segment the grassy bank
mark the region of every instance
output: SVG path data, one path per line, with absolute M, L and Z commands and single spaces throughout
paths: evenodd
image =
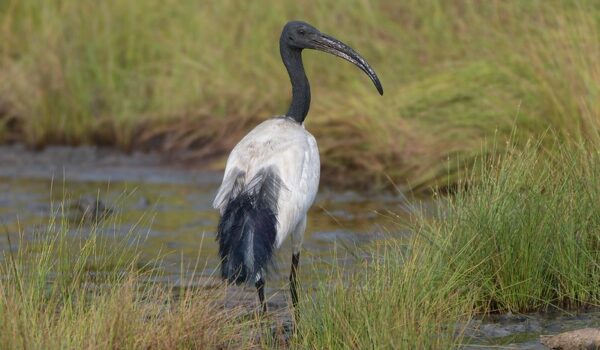
M 451 260 L 463 266 L 464 271 L 457 271 L 447 265 L 448 259 L 435 251 L 437 247 L 418 238 L 409 243 L 386 242 L 373 253 L 373 261 L 362 269 L 348 274 L 343 272 L 343 268 L 335 268 L 329 279 L 321 283 L 314 294 L 305 300 L 301 305 L 298 327 L 299 336 L 294 340 L 297 349 L 450 349 L 458 347 L 463 339 L 464 326 L 473 315 L 473 307 L 477 290 L 464 288 L 471 283 L 469 275 L 463 273 L 476 267 L 463 265 L 460 255 Z
M 282 321 L 276 313 L 260 318 L 240 302 L 240 307 L 224 307 L 225 287 L 212 285 L 208 288 L 186 288 L 186 281 L 180 281 L 184 287 L 174 287 L 161 278 L 160 257 L 149 259 L 140 255 L 144 233 L 134 227 L 128 234 L 116 231 L 119 212 L 89 227 L 67 220 L 60 210 L 45 228 L 39 228 L 33 236 L 26 227 L 19 236 L 7 235 L 12 249 L 5 250 L 0 265 L 0 348 L 53 349 L 316 349 L 363 348 L 372 344 L 380 348 L 409 348 L 420 347 L 446 349 L 459 345 L 461 338 L 457 321 L 467 321 L 472 311 L 473 295 L 456 293 L 462 277 L 453 275 L 442 260 L 417 240 L 407 246 L 390 244 L 382 245 L 375 255 L 386 258 L 378 264 L 365 266 L 367 274 L 342 275 L 343 270 L 331 269 L 330 275 L 316 291 L 308 291 L 301 306 L 298 333 L 292 335 L 288 344 L 282 341 Z M 332 337 L 320 332 L 333 330 L 342 333 Z M 373 328 L 391 320 L 387 329 Z M 318 272 L 305 269 L 304 274 Z M 365 319 L 372 323 L 364 328 Z
M 556 147 L 553 161 L 547 161 L 538 144 L 529 144 L 524 152 L 512 149 L 505 155 L 482 166 L 480 181 L 467 189 L 462 189 L 454 196 L 448 199 L 447 205 L 437 219 L 421 223 L 418 233 L 430 237 L 441 237 L 452 242 L 442 253 L 450 257 L 469 251 L 462 264 L 478 267 L 471 275 L 481 288 L 477 309 L 486 312 L 523 312 L 566 308 L 571 309 L 600 305 L 600 213 L 597 208 L 600 201 L 600 154 L 594 147 L 590 150 L 583 147 Z
M 459 188 L 454 197 L 447 198 L 434 218 L 417 215 L 413 228 L 416 236 L 409 240 L 391 240 L 380 244 L 362 270 L 345 275 L 343 268 L 335 269 L 329 281 L 324 281 L 313 297 L 304 300 L 299 326 L 299 348 L 326 349 L 399 348 L 448 349 L 458 347 L 467 340 L 462 336 L 467 321 L 474 316 L 500 312 L 524 313 L 537 311 L 576 310 L 600 306 L 600 215 L 597 210 L 600 199 L 600 154 L 596 151 L 590 152 L 583 148 L 557 148 L 555 161 L 549 163 L 537 144 L 527 144 L 523 152 L 511 148 L 501 157 L 488 159 L 476 173 L 480 181 Z
M 241 343 L 246 348 L 261 345 L 252 335 L 258 321 L 235 308 L 224 309 L 221 302 L 224 291 L 221 287 L 206 289 L 185 288 L 185 280 L 182 289 L 151 281 L 160 279 L 161 271 L 156 268 L 158 260 L 145 263 L 140 257 L 141 232 L 119 233 L 109 221 L 83 230 L 79 226 L 57 216 L 47 227 L 36 232 L 35 237 L 9 236 L 14 246 L 4 251 L 0 263 L 0 347 L 7 349 L 162 349 L 237 348 Z
M 318 137 L 323 161 L 323 178 L 327 183 L 362 188 L 389 187 L 388 176 L 397 184 L 418 190 L 457 181 L 457 168 L 447 158 L 461 157 L 465 165 L 481 153 L 481 144 L 493 135 L 508 135 L 517 122 L 520 140 L 553 127 L 567 140 L 597 139 L 600 115 L 600 5 L 592 0 L 557 1 L 396 1 L 382 0 L 341 3 L 331 1 L 283 3 L 226 1 L 211 3 L 192 1 L 164 1 L 44 2 L 33 0 L 7 0 L 0 3 L 0 141 L 20 140 L 36 148 L 52 143 L 113 145 L 125 149 L 157 149 L 165 151 L 188 151 L 193 157 L 218 160 L 248 129 L 262 119 L 287 110 L 289 83 L 278 53 L 278 34 L 285 20 L 301 18 L 353 45 L 370 61 L 381 77 L 386 93 L 381 98 L 358 70 L 323 54 L 308 52 L 304 55 L 315 95 L 306 127 Z

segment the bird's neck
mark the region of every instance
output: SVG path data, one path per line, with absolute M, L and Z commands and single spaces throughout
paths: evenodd
M 292 100 L 288 112 L 285 114 L 300 124 L 304 122 L 310 107 L 311 96 L 310 91 L 310 86 L 304 70 L 301 53 L 301 49 L 293 49 L 286 45 L 280 45 L 280 50 L 283 62 L 288 72 L 292 86 Z

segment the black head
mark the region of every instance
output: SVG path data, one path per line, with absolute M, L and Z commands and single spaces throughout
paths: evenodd
M 291 21 L 285 25 L 282 31 L 280 43 L 295 49 L 303 49 L 307 48 L 314 49 L 313 41 L 318 39 L 321 34 L 321 32 L 309 24 L 301 21 Z
M 366 73 L 373 82 L 379 93 L 383 95 L 383 88 L 375 72 L 365 59 L 349 46 L 333 37 L 320 32 L 319 30 L 307 23 L 300 21 L 291 21 L 286 24 L 282 31 L 280 39 L 280 46 L 286 46 L 291 50 L 314 49 L 329 53 L 344 59 L 354 64 Z

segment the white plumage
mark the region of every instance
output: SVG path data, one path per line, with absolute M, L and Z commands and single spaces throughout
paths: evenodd
M 299 252 L 306 223 L 306 213 L 314 201 L 318 189 L 320 173 L 320 162 L 317 144 L 315 138 L 300 124 L 287 117 L 281 116 L 264 121 L 247 134 L 234 148 L 228 158 L 223 180 L 213 203 L 214 208 L 218 209 L 223 215 L 230 198 L 234 184 L 240 173 L 244 174 L 244 187 L 248 187 L 251 181 L 261 170 L 272 167 L 278 172 L 282 185 L 277 204 L 277 237 L 275 247 L 279 248 L 288 235 L 293 234 L 293 247 L 294 253 Z

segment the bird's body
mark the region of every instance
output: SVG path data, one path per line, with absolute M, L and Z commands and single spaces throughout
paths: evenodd
M 221 213 L 217 234 L 223 279 L 233 283 L 254 283 L 258 291 L 260 301 L 265 311 L 264 292 L 264 276 L 275 249 L 279 248 L 285 239 L 291 235 L 293 250 L 290 283 L 293 306 L 297 305 L 296 274 L 303 236 L 306 226 L 306 215 L 316 196 L 319 184 L 320 168 L 319 152 L 314 137 L 303 127 L 310 105 L 310 86 L 304 70 L 301 53 L 303 49 L 314 49 L 330 53 L 353 63 L 369 76 L 381 94 L 383 90 L 375 72 L 363 58 L 347 45 L 303 22 L 289 22 L 284 27 L 280 37 L 280 53 L 289 75 L 292 86 L 292 100 L 288 112 L 283 116 L 274 117 L 258 125 L 235 146 L 228 159 L 223 180 L 213 204 Z
M 316 140 L 303 126 L 284 116 L 279 116 L 267 120 L 257 126 L 240 141 L 231 152 L 227 162 L 222 184 L 217 193 L 213 206 L 219 209 L 222 216 L 232 196 L 253 186 L 253 180 L 264 171 L 272 171 L 280 185 L 276 201 L 278 215 L 277 219 L 275 248 L 279 248 L 284 240 L 291 234 L 303 232 L 307 213 L 315 198 L 319 184 L 320 168 L 319 155 Z M 294 235 L 294 250 L 299 247 L 302 242 L 302 233 Z

